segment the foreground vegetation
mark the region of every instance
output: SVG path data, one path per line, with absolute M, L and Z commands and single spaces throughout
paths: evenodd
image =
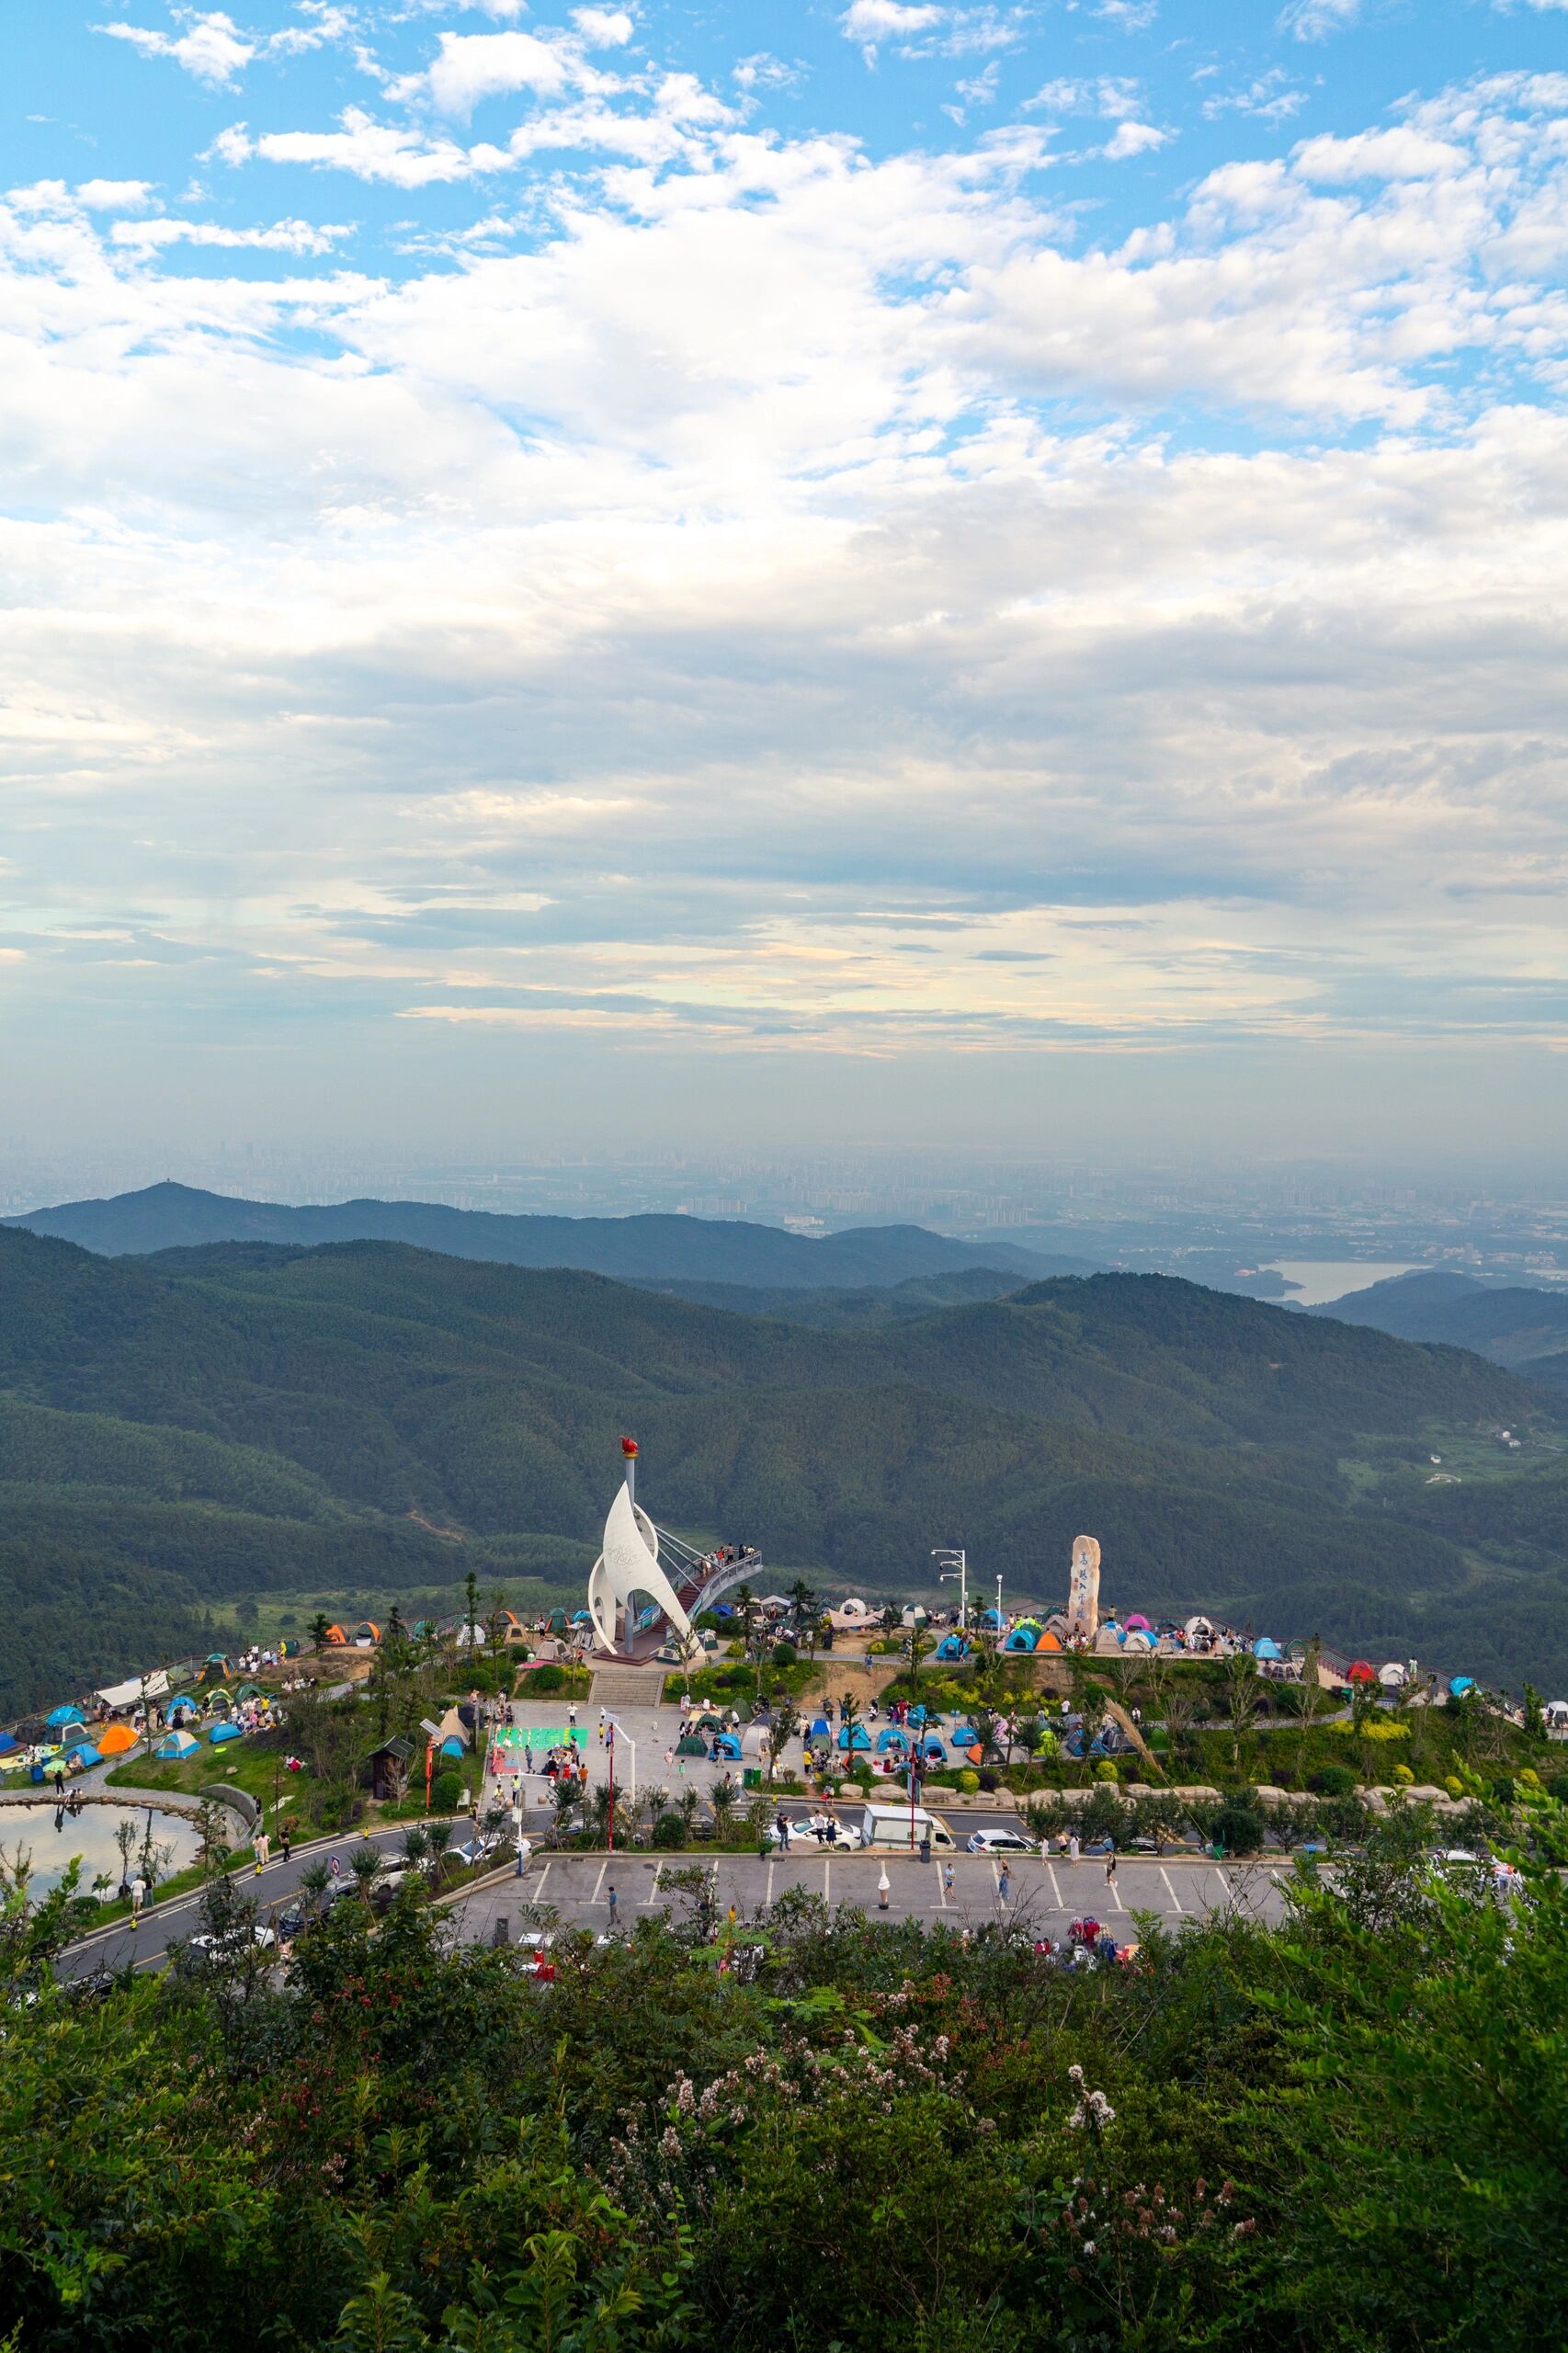
M 797 1897 L 733 1932 L 713 1918 L 704 1871 L 681 1881 L 677 1913 L 608 1947 L 562 1939 L 553 1984 L 526 1976 L 514 1950 L 456 1949 L 415 1881 L 379 1922 L 369 1903 L 338 1904 L 278 1972 L 266 1955 L 93 1987 L 57 1987 L 48 1967 L 66 1900 L 34 1910 L 13 1890 L 0 1923 L 5 2020 L 0 2086 L 0 2339 L 35 2349 L 339 2348 L 341 2353 L 631 2353 L 631 2348 L 984 2347 L 1022 2353 L 1272 2347 L 1386 2353 L 1561 2344 L 1568 2297 L 1559 2250 L 1568 2211 L 1568 1898 L 1553 1870 L 1528 1864 L 1525 1901 L 1500 1907 L 1486 1879 L 1445 1881 L 1396 1824 L 1344 1865 L 1336 1893 L 1302 1875 L 1282 1933 L 1227 1920 L 1146 1937 L 1131 1967 L 1067 1973 L 1038 1958 L 1027 1923 L 960 1936 L 879 1924 Z M 1542 1855 L 1563 1855 L 1562 1817 L 1549 1809 L 1537 1826 Z M 240 1898 L 219 1883 L 214 1925 L 233 1927 Z

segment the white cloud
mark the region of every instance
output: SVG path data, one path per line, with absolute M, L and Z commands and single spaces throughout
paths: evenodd
M 256 157 L 271 162 L 344 170 L 367 182 L 380 182 L 411 190 L 512 168 L 516 158 L 506 150 L 484 142 L 467 148 L 445 137 L 433 137 L 407 127 L 379 122 L 362 108 L 351 107 L 342 111 L 337 131 L 264 133 L 253 139 L 243 123 L 223 131 L 213 142 L 212 154 L 226 165 L 238 165 Z
M 1100 151 L 1108 161 L 1120 161 L 1156 150 L 1167 143 L 1173 134 L 1146 122 L 1129 119 L 1119 124 L 1112 137 Z
M 181 17 L 189 28 L 175 36 L 124 22 L 113 22 L 97 28 L 110 37 L 131 44 L 145 55 L 169 58 L 194 77 L 214 87 L 231 85 L 256 53 L 257 44 L 253 37 L 242 33 L 228 15 L 219 11 Z
M 528 90 L 543 97 L 558 97 L 576 81 L 573 57 L 559 42 L 548 41 L 523 30 L 490 35 L 441 34 L 439 54 L 427 72 L 396 86 L 392 94 L 399 98 L 415 95 L 421 87 L 426 88 L 435 105 L 445 113 L 467 116 L 478 103 L 492 96 Z
M 1157 14 L 1157 0 L 1095 0 L 1094 14 L 1129 32 L 1147 28 L 1154 20 Z
M 1302 142 L 1292 152 L 1292 166 L 1302 178 L 1323 184 L 1347 184 L 1363 179 L 1395 181 L 1420 179 L 1462 170 L 1468 160 L 1462 149 L 1449 141 L 1435 138 L 1412 126 L 1403 125 L 1346 138 L 1324 135 Z
M 584 6 L 574 9 L 572 21 L 588 46 L 600 47 L 623 46 L 631 40 L 634 28 L 632 17 L 625 9 L 601 6 Z
M 851 5 L 839 22 L 846 38 L 866 44 L 915 33 L 938 23 L 946 12 L 942 7 L 922 4 L 922 0 L 851 0 Z
M 325 255 L 352 232 L 347 224 L 316 224 L 295 218 L 263 227 L 238 229 L 216 223 L 159 216 L 137 222 L 119 221 L 113 225 L 110 236 L 117 246 L 149 252 L 181 244 L 217 248 L 282 252 L 301 256 Z
M 1306 103 L 1307 91 L 1290 83 L 1283 69 L 1273 68 L 1244 85 L 1227 92 L 1216 92 L 1203 99 L 1202 111 L 1207 119 L 1215 119 L 1232 112 L 1271 122 L 1290 119 Z M 1219 70 L 1210 66 L 1192 78 L 1210 78 Z
M 1278 29 L 1292 33 L 1301 40 L 1320 40 L 1354 24 L 1360 15 L 1361 0 L 1290 0 L 1278 19 Z

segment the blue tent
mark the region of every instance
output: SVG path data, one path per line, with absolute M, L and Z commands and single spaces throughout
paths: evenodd
M 52 1728 L 62 1728 L 74 1724 L 85 1725 L 81 1709 L 75 1705 L 62 1705 L 57 1707 L 50 1712 L 46 1719 L 47 1725 Z
M 905 1733 L 898 1726 L 887 1726 L 879 1733 L 876 1743 L 877 1752 L 881 1753 L 894 1749 L 903 1752 L 909 1747 Z
M 923 1761 L 928 1765 L 944 1766 L 948 1760 L 947 1751 L 941 1740 L 934 1734 L 927 1733 L 922 1740 L 920 1753 Z
M 1000 1631 L 1003 1622 L 1001 1615 L 994 1608 L 989 1608 L 979 1613 L 978 1624 L 992 1631 Z
M 65 1762 L 74 1770 L 86 1770 L 103 1761 L 100 1751 L 89 1742 L 71 1747 L 67 1752 Z
M 938 1644 L 935 1654 L 937 1661 L 951 1662 L 960 1661 L 968 1655 L 969 1645 L 962 1636 L 956 1633 L 949 1633 Z
M 231 1722 L 225 1721 L 214 1724 L 208 1736 L 210 1744 L 214 1745 L 239 1739 L 243 1736 L 241 1727 Z
M 828 1740 L 831 1736 L 831 1729 L 824 1718 L 819 1717 L 812 1722 L 808 1737 L 811 1742 L 814 1743 L 819 1740 Z
M 739 1736 L 733 1733 L 722 1733 L 715 1739 L 715 1750 L 718 1757 L 730 1761 L 740 1761 L 742 1755 L 742 1744 Z
M 461 1757 L 464 1753 L 464 1744 L 457 1735 L 449 1735 L 440 1745 L 439 1754 L 445 1756 Z
M 187 1715 L 194 1716 L 199 1713 L 199 1704 L 189 1695 L 182 1695 L 169 1700 L 165 1708 L 165 1722 L 172 1726 L 181 1716 Z
M 199 1745 L 193 1736 L 181 1729 L 171 1730 L 156 1749 L 155 1754 L 159 1759 L 168 1761 L 180 1761 L 197 1753 Z
M 1032 1653 L 1036 1650 L 1040 1638 L 1039 1628 L 1019 1625 L 1007 1635 L 1004 1647 L 1008 1653 Z
M 1259 1660 L 1278 1660 L 1282 1655 L 1279 1645 L 1268 1637 L 1262 1637 L 1254 1644 L 1254 1657 Z
M 1450 1679 L 1448 1687 L 1449 1694 L 1456 1698 L 1461 1698 L 1466 1691 L 1475 1688 L 1475 1678 L 1466 1676 L 1460 1676 Z
M 974 1727 L 966 1723 L 956 1728 L 951 1736 L 954 1746 L 961 1750 L 979 1745 L 979 1733 Z
M 837 1745 L 842 1750 L 869 1750 L 871 1744 L 864 1726 L 858 1723 L 854 1727 L 852 1733 L 841 1730 L 838 1735 Z
M 0 1755 L 5 1755 L 20 1746 L 14 1735 L 5 1730 L 0 1730 Z

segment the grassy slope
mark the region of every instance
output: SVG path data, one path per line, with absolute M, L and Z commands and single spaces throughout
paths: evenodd
M 108 1671 L 73 1602 L 51 1621 L 51 1579 L 74 1595 L 103 1581 L 117 1637 L 136 1614 L 271 1588 L 397 1590 L 450 1583 L 472 1558 L 488 1578 L 506 1572 L 509 1546 L 538 1570 L 540 1535 L 591 1542 L 621 1428 L 642 1438 L 662 1518 L 756 1540 L 771 1560 L 812 1562 L 866 1582 L 921 1583 L 930 1544 L 960 1536 L 1017 1590 L 1054 1593 L 1071 1536 L 1090 1527 L 1106 1543 L 1109 1598 L 1152 1606 L 1227 1601 L 1283 1634 L 1321 1629 L 1356 1641 L 1415 1595 L 1468 1610 L 1477 1571 L 1475 1530 L 1401 1493 L 1397 1518 L 1351 1512 L 1340 1460 L 1378 1437 L 1410 1449 L 1421 1430 L 1528 1418 L 1531 1393 L 1506 1373 L 1451 1349 L 1422 1348 L 1158 1277 L 1066 1279 L 869 1329 L 831 1332 L 733 1314 L 574 1272 L 522 1270 L 369 1243 L 303 1251 L 234 1244 L 127 1263 L 13 1231 L 0 1233 L 0 1468 L 11 1548 L 0 1553 L 0 1597 L 33 1611 L 6 1698 L 79 1643 Z M 457 1543 L 420 1525 L 414 1513 L 461 1532 Z

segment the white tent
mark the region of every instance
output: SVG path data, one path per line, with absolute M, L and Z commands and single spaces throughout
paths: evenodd
M 119 1710 L 138 1704 L 144 1694 L 149 1700 L 159 1699 L 168 1695 L 171 1687 L 168 1673 L 161 1668 L 143 1678 L 131 1677 L 115 1686 L 99 1688 L 96 1696 L 111 1710 Z

